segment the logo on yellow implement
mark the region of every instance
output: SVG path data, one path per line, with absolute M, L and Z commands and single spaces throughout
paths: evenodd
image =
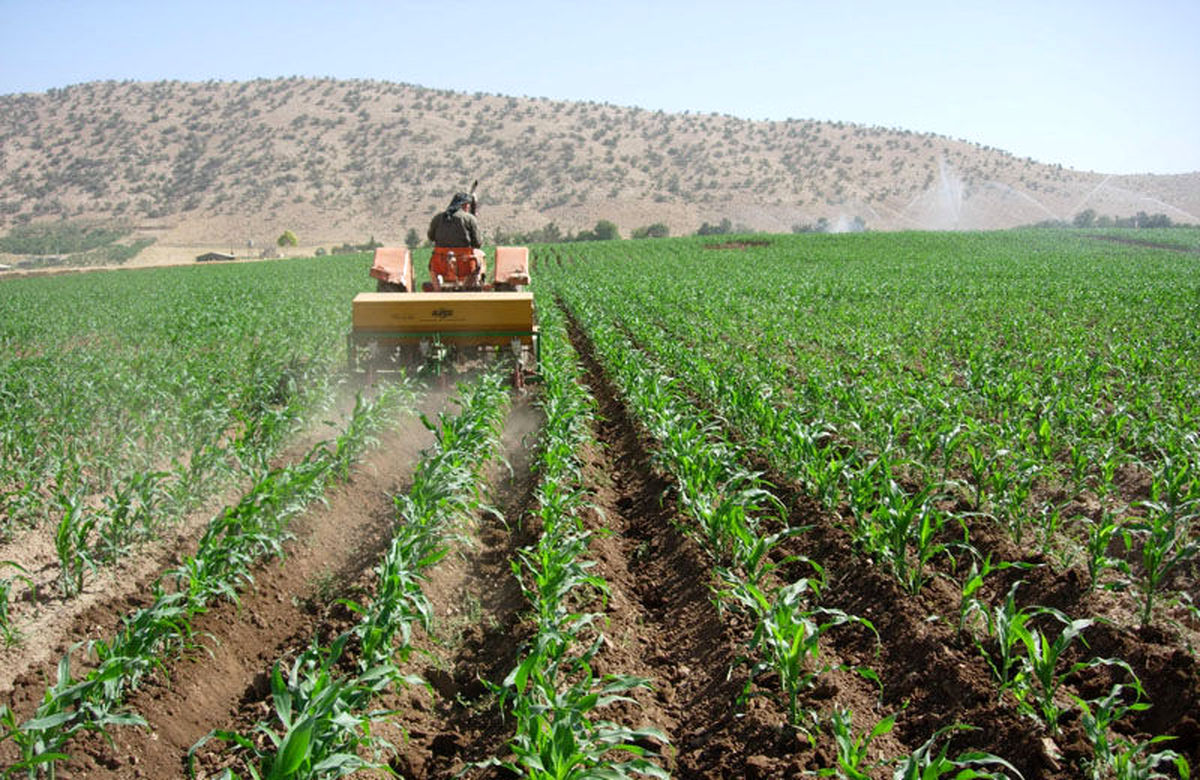
M 447 318 L 453 315 L 453 310 L 444 308 L 440 308 L 432 311 L 431 315 L 436 318 Z

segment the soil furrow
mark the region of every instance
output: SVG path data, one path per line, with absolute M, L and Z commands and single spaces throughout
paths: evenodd
M 488 686 L 499 685 L 515 665 L 518 651 L 532 630 L 524 618 L 528 606 L 509 565 L 519 548 L 535 543 L 537 530 L 527 522 L 529 513 L 537 505 L 533 491 L 537 480 L 530 470 L 531 455 L 542 420 L 541 412 L 526 397 L 516 400 L 507 418 L 502 443 L 504 462 L 490 468 L 487 496 L 492 506 L 461 531 L 466 535 L 455 553 L 435 566 L 424 589 L 435 609 L 435 638 L 418 634 L 413 644 L 417 649 L 406 671 L 417 673 L 431 685 L 432 692 L 415 686 L 383 698 L 380 707 L 397 710 L 376 731 L 398 748 L 390 766 L 402 776 L 414 780 L 457 777 L 470 764 L 505 755 L 513 721 L 502 714 Z
M 831 633 L 836 651 L 879 672 L 884 684 L 882 703 L 873 718 L 903 709 L 894 733 L 911 748 L 924 742 L 936 729 L 958 723 L 971 724 L 980 730 L 959 733 L 951 742 L 959 749 L 983 749 L 1009 760 L 1028 777 L 1073 778 L 1092 753 L 1078 718 L 1078 707 L 1070 707 L 1063 717 L 1061 735 L 1047 735 L 1031 717 L 1019 714 L 1011 696 L 1002 696 L 984 660 L 969 638 L 958 636 L 954 627 L 960 600 L 956 582 L 965 573 L 953 571 L 946 560 L 936 560 L 935 575 L 916 597 L 908 595 L 892 576 L 863 558 L 840 527 L 846 524 L 805 496 L 802 488 L 767 464 L 764 456 L 752 454 L 751 468 L 763 472 L 791 508 L 790 525 L 814 525 L 803 537 L 785 542 L 774 556 L 807 555 L 825 567 L 829 583 L 822 604 L 870 619 L 879 632 L 881 653 L 869 660 L 861 635 L 847 642 L 844 632 Z M 1020 578 L 1019 605 L 1052 606 L 1073 618 L 1100 617 L 1100 621 L 1083 632 L 1083 640 L 1062 659 L 1061 668 L 1093 658 L 1116 658 L 1129 663 L 1144 684 L 1151 709 L 1129 715 L 1123 729 L 1137 731 L 1139 740 L 1168 734 L 1168 747 L 1186 756 L 1194 767 L 1200 759 L 1200 728 L 1195 715 L 1200 696 L 1200 671 L 1195 656 L 1179 646 L 1196 634 L 1190 627 L 1177 623 L 1174 630 L 1118 628 L 1135 620 L 1128 603 L 1109 594 L 1087 593 L 1078 569 L 1055 569 L 1042 554 L 1023 552 L 997 530 L 976 524 L 971 533 L 971 545 L 996 561 L 1024 561 L 1034 568 L 1010 570 L 994 575 L 979 595 L 990 604 L 1002 602 L 1009 587 Z M 1115 683 L 1129 683 L 1128 676 L 1110 667 L 1069 676 L 1066 688 L 1085 699 L 1104 696 Z M 1053 638 L 1062 627 L 1048 623 L 1043 627 Z M 844 691 L 838 691 L 836 706 L 845 707 Z M 712 408 L 704 399 L 692 398 L 699 407 Z M 952 545 L 956 540 L 948 531 L 943 541 Z M 870 728 L 874 721 L 858 723 L 855 728 Z M 810 573 L 797 566 L 796 577 Z
M 740 777 L 793 777 L 805 770 L 829 766 L 830 754 L 822 747 L 815 749 L 799 731 L 787 725 L 787 714 L 771 692 L 779 682 L 766 674 L 754 687 L 761 694 L 736 705 L 750 668 L 738 662 L 755 627 L 745 617 L 729 611 L 720 616 L 713 602 L 713 561 L 678 526 L 672 486 L 655 473 L 648 454 L 650 448 L 596 361 L 585 334 L 575 326 L 571 334 L 601 408 L 600 465 L 591 464 L 599 503 L 620 553 L 602 569 L 615 594 L 624 591 L 637 595 L 630 625 L 637 644 L 607 671 L 646 669 L 657 690 L 645 720 L 668 731 L 673 776 L 683 778 Z M 872 701 L 871 685 L 849 674 L 833 673 L 824 676 L 812 698 L 823 701 L 837 690 L 845 700 Z M 822 660 L 836 666 L 843 662 L 823 654 Z
M 87 573 L 82 592 L 66 600 L 56 593 L 60 567 L 50 528 L 42 527 L 23 533 L 19 539 L 0 548 L 0 560 L 14 560 L 35 573 L 36 595 L 20 586 L 15 589 L 14 618 L 22 634 L 22 642 L 0 650 L 0 695 L 14 694 L 16 700 L 22 697 L 15 689 L 43 685 L 41 669 L 54 663 L 73 643 L 97 636 L 122 615 L 146 604 L 148 585 L 194 550 L 197 542 L 215 513 L 238 499 L 247 485 L 243 484 L 226 489 L 205 501 L 200 507 L 163 529 L 161 538 L 141 544 L 115 564 Z M 327 423 L 313 421 L 270 462 L 275 467 L 302 458 L 315 444 L 332 436 Z M 333 402 L 339 419 L 347 419 L 355 405 L 354 388 L 347 385 Z M 325 414 L 314 414 L 314 418 L 325 419 Z M 10 577 L 11 570 L 0 573 Z
M 396 430 L 380 436 L 381 445 L 353 470 L 351 480 L 328 491 L 325 506 L 310 509 L 293 521 L 285 559 L 268 563 L 253 572 L 254 582 L 241 597 L 240 605 L 222 602 L 196 621 L 200 647 L 169 666 L 168 676 L 156 675 L 128 698 L 128 707 L 146 719 L 149 727 L 113 729 L 111 745 L 99 735 L 87 734 L 73 741 L 67 750 L 73 759 L 59 769 L 59 777 L 181 777 L 188 749 L 214 727 L 224 727 L 243 702 L 267 692 L 270 664 L 291 649 L 306 645 L 335 597 L 342 594 L 372 568 L 386 547 L 392 515 L 391 495 L 404 487 L 421 449 L 432 441 L 432 435 L 417 419 L 407 417 Z M 423 407 L 431 412 L 440 401 L 429 399 Z M 114 626 L 125 611 L 109 618 Z

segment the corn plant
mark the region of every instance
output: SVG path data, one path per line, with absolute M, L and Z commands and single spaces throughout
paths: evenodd
M 995 645 L 995 653 L 990 653 L 985 649 L 981 639 L 976 638 L 975 642 L 1001 688 L 1005 690 L 1019 682 L 1021 654 L 1020 649 L 1025 625 L 1032 617 L 1031 610 L 1017 608 L 1015 594 L 1021 580 L 1012 585 L 1003 602 L 995 607 L 987 615 L 987 635 Z
M 167 472 L 160 471 L 140 472 L 131 475 L 115 487 L 113 493 L 103 497 L 104 509 L 97 527 L 97 550 L 99 559 L 106 562 L 116 561 L 128 554 L 136 543 L 154 537 L 156 522 L 155 516 L 161 502 L 166 495 L 162 482 L 168 476 Z
M 214 730 L 190 749 L 188 755 L 188 774 L 194 773 L 194 757 L 197 750 L 213 737 L 234 743 L 251 754 L 258 763 L 248 768 L 252 777 L 273 780 L 338 777 L 363 769 L 380 769 L 382 764 L 363 759 L 358 751 L 368 749 L 377 751 L 388 746 L 369 739 L 371 723 L 387 713 L 361 714 L 361 708 L 397 676 L 396 666 L 388 664 L 375 667 L 356 677 L 339 676 L 334 668 L 352 634 L 346 633 L 339 636 L 327 650 L 312 644 L 294 660 L 285 679 L 280 663 L 274 665 L 271 675 L 271 693 L 278 729 L 259 723 L 251 734 L 259 736 L 261 741 L 230 731 Z
M 936 780 L 950 774 L 956 780 L 971 780 L 982 779 L 1003 780 L 1014 777 L 1023 778 L 1022 774 L 1007 761 L 992 754 L 981 751 L 968 751 L 950 758 L 948 742 L 943 742 L 935 753 L 935 744 L 945 735 L 956 731 L 973 730 L 972 726 L 954 725 L 938 729 L 928 740 L 910 754 L 894 761 L 893 780 Z M 982 767 L 999 767 L 994 772 Z
M 19 723 L 7 704 L 0 708 L 0 722 L 4 727 L 3 739 L 12 739 L 20 757 L 6 770 L 6 774 L 24 770 L 31 779 L 44 771 L 53 779 L 55 762 L 68 758 L 61 749 L 71 736 L 82 731 L 106 732 L 108 728 L 120 725 L 146 725 L 140 716 L 122 711 L 112 698 L 103 694 L 117 684 L 123 671 L 120 663 L 104 664 L 81 681 L 74 680 L 70 670 L 71 650 L 58 663 L 56 681 L 46 692 L 41 703 L 30 720 Z
M 993 565 L 990 552 L 981 562 L 977 554 L 960 589 L 957 632 L 960 637 L 967 631 L 968 623 L 975 614 L 982 613 L 986 615 L 986 605 L 975 596 L 990 574 L 1012 568 L 1026 569 L 1032 567 L 1030 563 L 1002 561 Z
M 94 571 L 97 567 L 97 562 L 89 546 L 89 539 L 98 522 L 98 517 L 87 509 L 78 497 L 68 497 L 65 501 L 64 512 L 56 530 L 54 539 L 60 565 L 59 587 L 64 599 L 73 596 L 82 591 L 86 571 Z
M 813 526 L 789 526 L 771 534 L 757 534 L 743 523 L 731 527 L 731 533 L 737 541 L 733 548 L 735 552 L 729 567 L 718 566 L 715 570 L 719 579 L 731 582 L 743 577 L 748 584 L 761 587 L 766 586 L 768 576 L 781 567 L 793 563 L 803 563 L 813 569 L 820 581 L 824 581 L 824 569 L 820 564 L 806 556 L 787 555 L 777 561 L 772 559 L 770 553 L 784 539 L 802 535 Z
M 1140 618 L 1142 625 L 1149 625 L 1153 617 L 1155 598 L 1174 571 L 1197 556 L 1200 551 L 1200 542 L 1192 533 L 1193 522 L 1200 517 L 1200 498 L 1174 504 L 1164 501 L 1150 501 L 1143 503 L 1149 515 L 1143 520 L 1127 523 L 1124 530 L 1141 542 L 1141 564 L 1140 575 L 1136 581 L 1141 597 Z
M 871 743 L 875 738 L 889 733 L 893 730 L 898 713 L 887 716 L 876 723 L 869 732 L 857 734 L 853 733 L 852 713 L 848 710 L 835 707 L 830 719 L 829 729 L 835 741 L 837 766 L 822 769 L 815 772 L 817 777 L 837 777 L 846 780 L 871 780 L 874 771 L 887 762 L 882 761 L 870 762 L 867 754 Z
M 26 569 L 13 561 L 0 561 L 0 569 L 7 568 L 15 568 L 19 573 L 9 577 L 0 577 L 0 634 L 3 638 L 6 646 L 10 647 L 20 643 L 21 634 L 18 628 L 13 624 L 10 612 L 10 599 L 11 589 L 14 581 L 22 582 L 36 594 L 36 588 L 34 582 L 27 575 Z
M 1142 742 L 1135 742 L 1123 739 L 1118 740 L 1119 748 L 1113 755 L 1111 770 L 1111 776 L 1116 780 L 1172 780 L 1172 775 L 1159 772 L 1159 767 L 1166 765 L 1173 767 L 1177 776 L 1183 780 L 1190 778 L 1190 765 L 1186 758 L 1171 750 L 1152 751 L 1155 746 L 1174 738 L 1162 736 L 1158 736 Z
M 1115 540 L 1123 540 L 1126 551 L 1130 547 L 1131 537 L 1113 512 L 1106 512 L 1098 522 L 1085 521 L 1086 539 L 1084 546 L 1090 591 L 1097 589 L 1105 571 L 1112 569 L 1129 576 L 1130 568 L 1123 558 L 1110 556 L 1109 551 Z M 1106 584 L 1104 588 L 1116 590 L 1125 587 L 1124 581 Z
M 756 627 L 748 643 L 752 656 L 741 660 L 745 662 L 754 659 L 749 677 L 740 698 L 743 703 L 751 694 L 755 678 L 765 672 L 775 672 L 779 677 L 791 724 L 799 727 L 806 714 L 799 707 L 800 694 L 813 687 L 819 677 L 834 667 L 817 663 L 820 656 L 819 639 L 825 631 L 838 625 L 857 624 L 876 632 L 869 620 L 834 609 L 807 607 L 805 602 L 820 589 L 820 584 L 812 579 L 802 578 L 773 592 L 766 591 L 743 580 L 734 581 L 721 592 L 721 598 L 740 606 L 755 618 Z
M 1053 641 L 1039 629 L 1028 622 L 1019 622 L 1012 627 L 1027 651 L 1022 663 L 1026 669 L 1014 686 L 1019 689 L 1027 682 L 1026 690 L 1017 692 L 1022 707 L 1040 713 L 1041 718 L 1051 733 L 1056 733 L 1063 710 L 1056 700 L 1058 692 L 1064 680 L 1073 673 L 1103 665 L 1121 666 L 1132 675 L 1132 670 L 1121 660 L 1096 658 L 1073 663 L 1060 670 L 1061 660 L 1070 645 L 1077 638 L 1087 646 L 1080 633 L 1094 622 L 1088 619 L 1071 620 L 1057 610 L 1045 606 L 1028 611 L 1031 617 L 1042 615 L 1050 616 L 1063 624 L 1063 629 Z
M 856 456 L 853 452 L 833 440 L 832 431 L 828 426 L 818 426 L 808 427 L 798 426 L 791 442 L 796 447 L 795 456 L 801 470 L 800 478 L 807 490 L 827 509 L 831 509 L 838 503 L 846 477 Z
M 587 663 L 574 664 L 577 681 L 561 690 L 555 679 L 543 675 L 539 666 L 525 681 L 539 695 L 522 695 L 517 697 L 513 712 L 516 722 L 515 735 L 510 745 L 516 761 L 495 763 L 532 780 L 583 780 L 587 778 L 628 778 L 638 775 L 667 779 L 670 774 L 649 760 L 649 752 L 637 743 L 648 738 L 666 742 L 666 737 L 655 728 L 633 729 L 594 717 L 596 711 L 615 703 L 632 701 L 625 693 L 648 683 L 632 676 L 610 676 L 601 681 L 595 680 Z M 610 756 L 623 753 L 634 757 L 626 760 L 615 760 Z
M 868 553 L 886 562 L 897 578 L 910 593 L 918 593 L 929 578 L 926 568 L 933 559 L 947 551 L 947 544 L 937 541 L 947 521 L 946 515 L 934 506 L 933 486 L 928 486 L 913 494 L 906 493 L 894 480 L 890 480 L 880 502 L 872 513 L 865 533 L 860 536 Z
M 1092 749 L 1092 757 L 1084 764 L 1092 780 L 1169 777 L 1156 771 L 1160 765 L 1173 764 L 1180 777 L 1187 778 L 1190 773 L 1186 759 L 1171 751 L 1152 752 L 1153 747 L 1172 738 L 1160 735 L 1140 743 L 1121 736 L 1114 737 L 1113 726 L 1123 719 L 1127 714 L 1141 712 L 1150 708 L 1149 704 L 1141 700 L 1144 692 L 1135 677 L 1131 686 L 1135 701 L 1126 703 L 1126 686 L 1117 683 L 1105 696 L 1092 700 L 1084 700 L 1078 697 L 1072 697 L 1081 710 L 1081 723 Z

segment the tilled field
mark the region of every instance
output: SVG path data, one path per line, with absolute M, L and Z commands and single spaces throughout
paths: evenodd
M 587 378 L 601 405 L 596 445 L 586 454 L 586 477 L 595 503 L 588 523 L 611 532 L 593 544 L 596 572 L 609 583 L 604 644 L 594 663 L 596 673 L 639 674 L 654 684 L 637 695 L 638 703 L 613 709 L 624 723 L 655 726 L 667 736 L 662 763 L 675 777 L 789 777 L 835 765 L 835 748 L 826 736 L 811 742 L 786 724 L 786 712 L 777 699 L 762 694 L 736 706 L 748 669 L 738 662 L 753 626 L 735 613 L 719 614 L 712 600 L 712 564 L 681 527 L 670 484 L 653 470 L 647 442 L 592 363 Z M 183 775 L 189 749 L 214 727 L 245 731 L 270 712 L 268 675 L 275 660 L 288 658 L 315 637 L 334 635 L 353 617 L 334 600 L 369 586 L 369 572 L 385 545 L 392 493 L 400 490 L 429 433 L 415 421 L 393 435 L 324 506 L 303 516 L 285 562 L 262 568 L 240 606 L 225 603 L 201 621 L 202 646 L 137 692 L 128 703 L 148 720 L 149 728 L 115 728 L 112 745 L 96 734 L 79 741 L 59 777 L 167 777 Z M 926 620 L 928 614 L 953 614 L 955 593 L 934 587 L 915 603 L 892 579 L 857 562 L 848 540 L 811 500 L 788 493 L 789 522 L 812 527 L 775 554 L 809 558 L 826 569 L 823 605 L 867 618 L 879 634 L 854 626 L 830 632 L 821 662 L 834 667 L 806 697 L 805 705 L 824 712 L 836 706 L 865 715 L 864 723 L 901 710 L 895 730 L 872 743 L 879 756 L 910 752 L 940 727 L 961 722 L 978 728 L 948 739 L 957 749 L 976 748 L 1008 759 L 1025 777 L 1068 778 L 1087 749 L 1073 720 L 1056 744 L 1042 738 L 1032 722 L 998 700 L 995 684 L 978 653 L 955 636 L 951 625 Z M 509 561 L 538 531 L 532 518 L 528 451 L 538 423 L 537 409 L 525 401 L 511 409 L 503 446 L 510 468 L 493 469 L 489 492 L 498 513 L 484 512 L 456 552 L 434 568 L 426 589 L 437 610 L 438 637 L 420 637 L 409 670 L 427 680 L 430 688 L 408 687 L 379 702 L 379 709 L 392 711 L 376 731 L 398 747 L 389 765 L 404 777 L 509 776 L 504 770 L 467 767 L 505 753 L 510 726 L 485 683 L 498 682 L 510 671 L 528 627 Z M 1147 733 L 1174 733 L 1180 746 L 1196 744 L 1197 664 L 1160 632 L 1133 633 L 1104 628 L 1090 632 L 1093 653 L 1128 658 L 1156 702 L 1177 702 L 1146 712 L 1137 725 Z M 1083 613 L 1085 594 L 1070 578 L 1026 577 L 1034 600 Z M 124 599 L 91 610 L 76 626 L 77 637 L 117 621 L 137 600 Z M 214 740 L 199 752 L 197 773 L 204 777 L 231 763 L 230 753 Z M 44 684 L 36 671 L 20 677 L 13 701 L 27 709 Z M 1112 681 L 1103 675 L 1071 681 L 1082 692 L 1102 693 Z M 881 689 L 852 669 L 873 667 L 888 684 Z M 783 562 L 785 573 L 806 576 L 806 564 Z M 1003 539 L 995 539 L 996 555 L 1018 556 Z M 758 678 L 755 690 L 769 695 L 773 680 Z
M 774 600 L 794 586 L 805 597 L 789 611 L 818 621 L 819 642 L 794 659 L 794 671 L 812 676 L 790 702 L 781 673 L 760 661 L 766 624 L 736 599 L 730 566 L 698 528 L 682 482 L 629 393 L 588 321 L 549 297 L 539 300 L 541 316 L 567 319 L 569 341 L 597 407 L 577 479 L 589 502 L 581 514 L 588 536 L 589 574 L 605 584 L 573 594 L 569 610 L 600 616 L 586 636 L 601 637 L 587 669 L 598 680 L 629 675 L 649 682 L 595 713 L 634 730 L 654 729 L 662 736 L 633 739 L 665 773 L 681 778 L 788 778 L 809 775 L 850 777 L 846 736 L 858 739 L 863 777 L 889 778 L 902 762 L 947 756 L 1006 777 L 1083 778 L 1096 753 L 1087 710 L 1120 684 L 1132 704 L 1131 679 L 1140 680 L 1144 709 L 1132 708 L 1105 733 L 1112 739 L 1175 753 L 1200 767 L 1200 669 L 1193 649 L 1198 627 L 1176 602 L 1160 612 L 1171 617 L 1140 627 L 1132 594 L 1090 587 L 1082 563 L 1067 565 L 986 521 L 964 526 L 949 523 L 933 536 L 943 551 L 927 560 L 926 579 L 913 589 L 864 551 L 847 500 L 825 503 L 759 445 L 748 427 L 724 415 L 713 394 L 679 382 L 683 406 L 702 411 L 701 439 L 736 443 L 740 466 L 760 476 L 780 508 L 755 519 L 754 531 L 772 540 L 757 571 Z M 257 566 L 237 602 L 215 602 L 194 624 L 195 646 L 148 677 L 124 702 L 148 723 L 76 736 L 56 769 L 58 777 L 145 777 L 216 776 L 228 768 L 246 777 L 249 760 L 227 735 L 237 733 L 263 748 L 268 738 L 255 725 L 273 718 L 272 670 L 351 630 L 361 615 L 344 601 L 368 602 L 404 496 L 438 436 L 409 417 L 316 506 L 293 520 L 285 559 Z M 548 415 L 541 387 L 512 395 L 480 505 L 448 537 L 451 552 L 419 576 L 435 617 L 432 633 L 416 627 L 401 671 L 413 678 L 373 699 L 372 737 L 387 749 L 370 756 L 407 778 L 512 777 L 518 773 L 495 764 L 514 757 L 514 717 L 503 681 L 521 661 L 538 630 L 517 565 L 541 536 L 539 439 Z M 19 721 L 30 717 L 55 676 L 54 660 L 76 643 L 111 635 L 131 611 L 150 603 L 150 583 L 195 544 L 182 531 L 175 546 L 109 596 L 94 592 L 91 604 L 12 659 L 11 704 Z M 1010 593 L 1045 644 L 1066 633 L 1049 611 L 1089 618 L 1048 665 L 1060 719 L 1052 729 L 997 674 L 1034 674 L 1024 660 L 998 670 L 1008 651 L 981 628 L 995 628 Z M 684 351 L 654 353 L 647 335 L 658 331 L 616 318 L 615 339 L 651 365 Z M 1148 473 L 1129 464 L 1113 472 L 1114 490 L 1139 508 L 1155 498 Z M 961 590 L 972 566 L 985 561 L 1007 564 L 985 576 L 969 603 Z M 449 394 L 429 392 L 418 410 L 429 418 L 456 411 Z M 897 494 L 917 495 L 916 469 L 896 469 Z M 1163 585 L 1162 592 L 1195 592 L 1184 565 Z M 937 506 L 958 518 L 977 514 L 961 494 Z M 947 476 L 968 483 L 964 466 L 945 455 Z M 81 646 L 71 653 L 74 673 L 88 666 Z M 1044 480 L 1029 501 L 1042 501 L 1053 486 Z M 3 743 L 0 762 L 12 761 L 12 743 Z M 1051 648 L 1012 645 L 1031 656 Z

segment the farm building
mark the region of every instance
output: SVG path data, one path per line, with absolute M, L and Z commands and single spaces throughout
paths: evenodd
M 196 262 L 223 261 L 231 261 L 236 259 L 236 255 L 229 253 L 209 252 L 196 257 Z

